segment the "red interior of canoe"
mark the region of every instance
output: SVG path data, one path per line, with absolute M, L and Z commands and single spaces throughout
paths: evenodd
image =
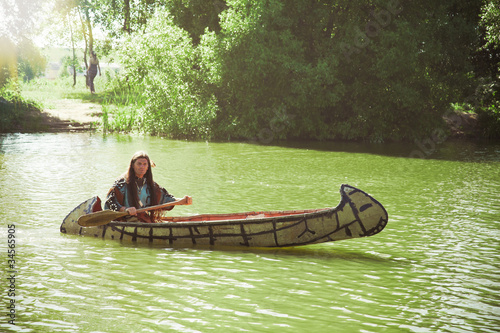
M 294 215 L 317 212 L 329 209 L 331 208 L 323 208 L 321 209 L 300 210 L 286 211 L 256 212 L 237 213 L 229 214 L 206 214 L 189 216 L 181 217 L 163 217 L 162 220 L 166 222 L 187 222 L 212 221 L 231 220 L 235 220 L 256 219 L 278 217 Z

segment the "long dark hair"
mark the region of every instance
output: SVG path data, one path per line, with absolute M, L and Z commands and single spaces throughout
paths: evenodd
M 129 165 L 129 167 L 124 176 L 125 180 L 126 180 L 128 193 L 130 193 L 132 202 L 128 202 L 137 208 L 141 208 L 139 204 L 139 196 L 136 183 L 136 175 L 133 166 L 135 162 L 139 159 L 143 158 L 148 161 L 148 169 L 144 177 L 145 178 L 150 191 L 151 201 L 151 205 L 158 205 L 158 198 L 157 198 L 153 179 L 152 170 L 151 170 L 154 165 L 151 161 L 147 153 L 143 151 L 138 151 L 133 155 Z

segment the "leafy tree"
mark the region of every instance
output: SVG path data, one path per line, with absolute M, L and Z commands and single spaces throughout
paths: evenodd
M 14 0 L 12 1 L 0 1 L 0 15 L 2 19 L 0 26 L 0 36 L 9 37 L 16 44 L 22 37 L 27 38 L 34 29 L 39 18 L 39 14 L 43 12 L 42 9 L 43 0 Z
M 123 75 L 131 85 L 140 86 L 147 97 L 147 103 L 141 108 L 140 125 L 150 133 L 175 137 L 190 138 L 209 137 L 210 133 L 209 125 L 214 116 L 217 109 L 213 98 L 210 94 L 206 94 L 201 83 L 203 79 L 196 70 L 197 54 L 188 33 L 174 24 L 168 12 L 160 11 L 149 21 L 144 34 L 134 34 L 124 43 L 121 53 L 122 64 L 125 68 Z
M 486 41 L 487 41 L 486 45 L 494 44 L 496 47 L 500 47 L 500 0 L 490 0 L 486 1 L 482 9 L 481 18 L 481 24 L 485 29 Z
M 289 2 L 274 0 L 232 0 L 212 2 L 175 0 L 166 4 L 168 12 L 160 11 L 144 25 L 144 32 L 135 29 L 121 51 L 129 83 L 143 87 L 149 101 L 143 109 L 141 121 L 153 132 L 167 133 L 173 136 L 254 139 L 270 134 L 274 138 L 361 139 L 377 142 L 388 140 L 410 140 L 429 135 L 442 125 L 442 115 L 451 102 L 465 98 L 472 84 L 475 52 L 480 44 L 477 28 L 481 2 L 455 0 L 407 2 L 395 0 L 337 0 L 300 0 Z
M 33 48 L 26 48 L 27 42 L 31 36 L 30 35 L 34 29 L 38 16 L 41 11 L 42 4 L 42 0 L 17 0 L 13 1 L 0 1 L 0 15 L 2 18 L 0 26 L 0 89 L 10 79 L 13 83 L 16 90 L 19 70 L 18 66 L 21 65 L 24 74 L 29 73 L 37 64 L 27 62 L 27 57 L 18 59 L 20 48 L 33 51 Z
M 171 14 L 174 23 L 188 32 L 195 45 L 199 44 L 201 37 L 207 28 L 209 31 L 220 32 L 219 15 L 220 13 L 227 8 L 225 1 L 221 0 L 213 0 L 209 1 L 205 0 L 192 0 L 188 1 L 184 0 L 173 0 L 166 3 L 166 8 Z
M 228 9 L 221 14 L 221 31 L 208 33 L 202 38 L 202 63 L 215 88 L 220 112 L 217 117 L 215 130 L 223 136 L 236 136 L 251 137 L 270 124 L 281 109 L 294 116 L 285 130 L 280 131 L 279 136 L 325 139 L 357 139 L 366 138 L 372 141 L 414 139 L 439 125 L 440 117 L 447 105 L 460 94 L 461 85 L 466 78 L 468 53 L 459 49 L 458 45 L 471 42 L 473 36 L 473 24 L 452 11 L 453 0 L 443 4 L 431 1 L 403 7 L 396 1 L 344 1 L 338 1 L 334 4 L 328 1 L 296 1 L 292 3 L 253 0 L 255 1 L 227 1 Z
M 34 45 L 32 41 L 27 39 L 23 39 L 18 46 L 18 70 L 19 74 L 23 79 L 25 81 L 29 81 L 40 75 L 44 72 L 47 62 L 44 56 L 40 52 L 39 48 Z
M 472 98 L 475 112 L 477 112 L 482 129 L 483 135 L 490 138 L 500 138 L 500 0 L 489 0 L 482 6 L 480 25 L 482 29 L 482 43 L 481 47 L 476 54 L 475 73 L 479 80 Z
M 12 78 L 17 79 L 17 50 L 16 46 L 10 39 L 5 36 L 0 36 L 0 89 L 4 87 L 8 82 Z
M 148 21 L 152 16 L 157 8 L 165 8 L 165 3 L 153 0 L 100 0 L 93 3 L 92 8 L 93 15 L 95 22 L 104 28 L 112 38 L 120 37 L 125 34 L 130 34 L 134 32 L 143 33 Z
M 461 9 L 454 8 L 455 0 L 438 2 L 430 1 L 408 2 L 388 1 L 358 2 L 352 5 L 358 11 L 349 13 L 346 18 L 356 26 L 355 31 L 349 28 L 344 31 L 345 42 L 350 43 L 358 49 L 348 49 L 349 53 L 344 53 L 348 61 L 342 72 L 342 80 L 345 84 L 348 98 L 340 101 L 349 108 L 352 115 L 347 121 L 351 131 L 364 130 L 358 136 L 367 138 L 372 141 L 382 141 L 387 139 L 402 140 L 412 140 L 420 136 L 429 135 L 436 127 L 440 126 L 441 116 L 451 102 L 460 97 L 470 69 L 467 60 L 472 50 L 461 46 L 473 43 L 475 22 L 468 21 Z

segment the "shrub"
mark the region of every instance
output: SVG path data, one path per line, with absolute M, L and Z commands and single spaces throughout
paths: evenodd
M 168 12 L 159 11 L 150 21 L 144 34 L 131 36 L 124 45 L 121 56 L 125 70 L 123 75 L 131 84 L 140 86 L 146 99 L 145 105 L 140 109 L 139 119 L 140 125 L 145 131 L 155 134 L 172 137 L 197 138 L 208 138 L 210 134 L 210 124 L 215 116 L 217 109 L 214 97 L 203 87 L 204 79 L 199 73 L 197 63 L 198 56 L 196 50 L 193 46 L 188 33 L 174 24 Z

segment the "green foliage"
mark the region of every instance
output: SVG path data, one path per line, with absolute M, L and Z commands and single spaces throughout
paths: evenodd
M 45 70 L 47 62 L 45 58 L 41 53 L 38 47 L 33 44 L 33 42 L 27 39 L 22 39 L 18 46 L 18 67 L 19 77 L 22 77 L 24 81 L 29 81 L 41 75 Z
M 362 129 L 361 135 L 371 141 L 394 140 L 409 140 L 428 135 L 440 125 L 441 116 L 450 103 L 460 97 L 470 66 L 466 65 L 470 50 L 457 48 L 465 43 L 472 43 L 474 27 L 472 22 L 467 22 L 461 13 L 451 15 L 453 1 L 440 2 L 422 1 L 415 3 L 406 3 L 377 1 L 369 5 L 358 3 L 349 15 L 356 27 L 349 35 L 350 28 L 346 29 L 344 54 L 346 62 L 341 72 L 342 80 L 348 91 L 348 98 L 341 101 L 350 111 L 353 116 L 348 119 L 354 129 Z
M 196 68 L 198 55 L 193 47 L 188 33 L 175 25 L 167 12 L 159 12 L 150 22 L 144 34 L 135 35 L 128 39 L 123 48 L 122 63 L 126 69 L 123 75 L 131 85 L 136 85 L 141 88 L 146 99 L 146 103 L 140 110 L 139 118 L 140 126 L 145 130 L 153 134 L 175 137 L 193 138 L 209 136 L 209 123 L 214 117 L 217 110 L 213 96 L 206 94 L 202 83 L 203 79 Z
M 442 115 L 451 103 L 462 100 L 473 83 L 473 57 L 480 42 L 477 27 L 482 3 L 472 2 L 423 0 L 416 3 L 393 0 L 354 1 L 301 0 L 286 2 L 275 0 L 175 1 L 167 3 L 168 11 L 159 10 L 144 26 L 144 33 L 131 34 L 120 50 L 120 58 L 125 70 L 121 79 L 143 92 L 144 100 L 134 116 L 136 126 L 150 133 L 183 138 L 207 138 L 259 140 L 296 138 L 365 140 L 376 142 L 391 140 L 410 140 L 429 135 L 442 125 Z
M 492 80 L 481 80 L 476 90 L 476 92 L 473 109 L 478 115 L 479 124 L 480 124 L 483 137 L 494 139 L 500 139 L 500 83 Z
M 28 82 L 22 82 L 20 85 L 20 89 L 24 97 L 30 100 L 34 100 L 48 108 L 54 108 L 54 104 L 57 100 L 69 98 L 86 99 L 98 98 L 98 95 L 90 95 L 88 88 L 85 87 L 85 80 L 83 76 L 77 76 L 77 85 L 73 87 L 73 77 L 68 77 L 60 78 L 53 80 L 49 80 L 41 78 L 37 78 Z
M 188 0 L 171 0 L 166 4 L 166 8 L 171 14 L 173 21 L 175 24 L 188 32 L 192 40 L 195 45 L 199 44 L 201 37 L 205 32 L 206 29 L 217 32 L 220 31 L 219 19 L 219 15 L 226 7 L 224 0 Z
M 70 72 L 68 70 L 68 66 L 72 66 L 73 61 L 71 56 L 66 56 L 61 59 L 61 61 L 62 65 L 59 73 L 59 76 L 63 78 L 68 77 L 70 76 Z
M 3 35 L 0 35 L 0 89 L 6 86 L 10 80 L 14 80 L 17 79 L 17 48 L 13 41 L 9 38 Z
M 20 131 L 27 131 L 25 132 L 37 131 L 43 129 L 42 118 L 40 113 L 41 109 L 39 105 L 32 101 L 26 100 L 19 95 L 6 87 L 5 87 L 0 89 L 0 133 Z
M 490 0 L 486 1 L 482 9 L 481 18 L 481 24 L 485 29 L 486 41 L 487 41 L 486 45 L 493 44 L 500 48 L 500 0 Z
M 487 106 L 476 109 L 476 110 L 481 128 L 483 137 L 491 139 L 500 139 L 500 103 L 497 99 L 495 102 Z
M 145 30 L 145 28 L 149 21 L 154 15 L 155 11 L 165 9 L 171 8 L 173 1 L 139 0 L 99 0 L 95 1 L 81 0 L 75 3 L 92 13 L 91 15 L 95 24 L 104 29 L 112 40 L 119 39 L 124 36 L 134 33 L 142 34 Z M 111 40 L 107 40 L 104 44 L 99 47 L 100 54 L 108 55 L 108 44 Z M 74 3 L 74 0 L 57 0 L 63 2 Z
M 218 135 L 252 137 L 262 128 L 269 127 L 274 111 L 284 107 L 294 118 L 280 134 L 284 137 L 302 137 L 318 139 L 366 139 L 373 141 L 413 139 L 439 126 L 440 117 L 445 108 L 457 96 L 456 89 L 466 75 L 466 52 L 456 52 L 456 45 L 464 44 L 453 37 L 453 32 L 460 28 L 465 31 L 461 38 L 467 40 L 474 36 L 469 31 L 473 28 L 468 22 L 456 21 L 449 27 L 437 23 L 448 16 L 447 7 L 429 1 L 422 16 L 422 8 L 403 8 L 396 2 L 350 2 L 348 7 L 342 3 L 299 1 L 289 3 L 256 0 L 252 1 L 227 1 L 228 9 L 221 14 L 221 33 L 206 33 L 201 42 L 203 50 L 202 68 L 206 69 L 214 86 L 221 111 L 217 118 L 215 130 Z M 429 27 L 418 24 L 422 20 L 428 20 Z
M 99 95 L 99 101 L 102 105 L 102 127 L 105 132 L 111 132 L 115 131 L 122 132 L 140 131 L 138 119 L 138 114 L 137 110 L 144 106 L 146 102 L 146 97 L 143 93 L 142 88 L 138 85 L 131 85 L 118 79 L 107 77 L 107 90 Z
M 484 136 L 490 138 L 500 139 L 500 0 L 490 0 L 485 2 L 481 10 L 481 16 L 480 25 L 483 29 L 483 44 L 476 54 L 477 61 L 475 73 L 478 78 L 478 82 L 472 98 L 474 106 L 474 110 L 478 115 L 479 122 Z

